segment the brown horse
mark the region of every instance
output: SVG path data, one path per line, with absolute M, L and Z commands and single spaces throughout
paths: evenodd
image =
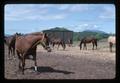
M 15 58 L 15 35 L 17 34 L 18 36 L 21 35 L 20 33 L 15 33 L 15 34 L 7 37 L 5 35 L 4 43 L 5 41 L 5 43 L 8 47 L 8 52 L 9 58 L 10 60 L 10 55 L 13 55 Z
M 79 46 L 80 46 L 80 51 L 82 49 L 82 45 L 84 42 L 84 49 L 85 47 L 87 51 L 87 47 L 86 44 L 88 43 L 92 43 L 93 44 L 93 48 L 92 48 L 94 51 L 94 46 L 95 44 L 97 50 L 97 39 L 93 37 L 86 37 L 82 39 Z
M 62 49 L 65 50 L 66 46 L 64 41 L 62 39 L 58 38 L 53 38 L 50 40 L 50 44 L 52 44 L 53 49 L 55 45 L 58 45 L 58 49 L 57 47 L 58 50 L 60 45 L 64 48 Z
M 23 69 L 22 70 L 22 74 L 24 74 L 25 60 L 26 59 L 30 59 L 28 58 L 30 54 L 31 55 L 33 56 L 33 58 L 35 65 L 35 71 L 37 71 L 37 67 L 36 56 L 36 52 L 37 46 L 40 42 L 42 46 L 49 52 L 51 52 L 50 46 L 49 48 L 46 42 L 47 40 L 47 39 L 46 35 L 42 33 L 38 33 L 40 34 L 32 34 L 21 36 L 17 36 L 16 34 L 16 41 L 15 46 L 16 50 L 19 60 L 19 70 Z

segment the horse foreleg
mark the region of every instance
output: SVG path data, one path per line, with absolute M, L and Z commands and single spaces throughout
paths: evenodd
M 62 49 L 65 50 L 66 46 L 66 45 L 64 43 L 60 45 L 64 48 Z
M 84 42 L 84 47 L 87 51 L 87 47 L 85 43 Z
M 36 56 L 36 52 L 33 56 L 34 63 L 35 67 L 34 66 L 36 72 L 37 70 L 37 65 Z
M 80 51 L 82 48 L 82 44 L 78 45 L 80 46 Z
M 24 74 L 24 70 L 25 64 L 25 57 L 24 56 L 26 55 L 23 55 L 22 58 L 22 74 Z
M 21 57 L 18 51 L 16 51 L 16 52 L 18 56 L 19 62 L 18 69 L 19 67 L 18 71 L 20 71 L 22 69 L 21 64 Z
M 55 46 L 54 42 L 52 45 L 52 46 L 54 50 L 54 44 Z
M 87 47 L 85 43 L 85 45 L 87 51 Z
M 60 44 L 58 44 L 58 46 L 57 51 L 59 48 Z
M 63 44 L 63 48 L 65 51 L 66 46 L 67 45 Z
M 92 50 L 94 50 L 94 42 L 93 44 L 92 42 L 93 46 Z
M 19 61 L 19 67 L 18 71 L 21 71 L 22 67 L 21 66 L 21 62 L 22 62 L 20 58 Z

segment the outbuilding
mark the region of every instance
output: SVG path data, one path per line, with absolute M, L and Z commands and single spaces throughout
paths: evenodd
M 43 33 L 47 33 L 48 37 L 51 38 L 59 38 L 63 40 L 64 40 L 64 41 L 67 45 L 70 41 L 71 44 L 73 44 L 73 31 L 65 29 L 66 28 L 61 28 L 55 27 L 57 28 L 53 28 L 48 30 L 44 30 Z

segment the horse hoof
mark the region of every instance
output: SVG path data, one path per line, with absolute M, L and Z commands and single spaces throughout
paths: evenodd
M 11 58 L 8 58 L 8 60 L 11 60 Z

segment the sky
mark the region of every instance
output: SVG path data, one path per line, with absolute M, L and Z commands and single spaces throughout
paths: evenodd
M 109 33 L 115 33 L 116 28 L 115 25 L 115 6 L 112 4 L 6 4 L 4 8 L 4 28 L 5 34 L 13 34 L 17 32 L 22 33 L 27 33 L 36 32 L 49 29 L 51 28 L 60 27 L 64 27 L 68 29 L 76 32 L 80 32 L 86 30 L 100 30 Z

